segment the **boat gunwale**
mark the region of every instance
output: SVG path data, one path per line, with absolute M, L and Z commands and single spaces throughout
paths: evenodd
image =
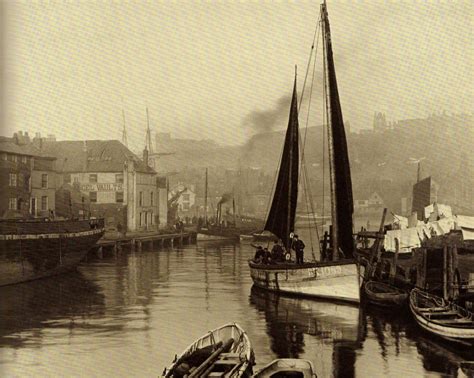
M 399 288 L 395 286 L 390 285 L 383 282 L 373 281 L 369 281 L 364 284 L 364 288 L 372 294 L 372 295 L 377 296 L 398 296 L 403 295 L 407 297 L 408 298 L 409 293 L 404 290 Z M 378 292 L 373 290 L 372 291 L 370 286 L 374 286 L 372 285 L 377 285 L 388 288 L 393 289 L 395 289 L 390 292 Z
M 248 263 L 250 268 L 262 270 L 289 270 L 308 269 L 320 267 L 333 266 L 349 265 L 353 264 L 357 265 L 357 261 L 354 259 L 342 259 L 335 261 L 326 261 L 306 262 L 303 264 L 289 263 L 273 264 L 257 263 L 250 259 L 249 258 Z

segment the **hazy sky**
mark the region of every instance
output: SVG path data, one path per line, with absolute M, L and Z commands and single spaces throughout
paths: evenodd
M 146 121 L 145 106 L 149 108 L 151 126 L 154 131 L 172 132 L 175 137 L 211 138 L 229 144 L 242 143 L 256 130 L 250 123 L 271 114 L 279 114 L 283 98 L 291 94 L 295 63 L 299 68 L 298 88 L 301 89 L 316 22 L 319 16 L 319 2 L 200 2 L 190 1 L 162 1 L 126 3 L 108 2 L 3 2 L 4 44 L 3 48 L 4 90 L 2 134 L 8 135 L 17 130 L 55 134 L 59 139 L 121 139 L 122 107 L 125 111 L 130 144 L 135 148 L 144 146 Z M 473 1 L 387 1 L 328 1 L 338 81 L 344 117 L 355 128 L 369 127 L 375 111 L 384 111 L 389 120 L 422 117 L 437 111 L 472 112 L 474 101 Z M 275 120 L 275 129 L 287 127 L 287 108 Z M 322 102 L 318 98 L 315 109 L 322 109 Z

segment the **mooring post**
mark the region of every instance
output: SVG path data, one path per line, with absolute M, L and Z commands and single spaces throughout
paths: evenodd
M 137 242 L 137 248 L 138 252 L 141 252 L 142 250 L 142 243 L 139 239 Z
M 174 238 L 172 237 L 171 236 L 170 243 L 171 248 L 175 247 L 174 246 Z

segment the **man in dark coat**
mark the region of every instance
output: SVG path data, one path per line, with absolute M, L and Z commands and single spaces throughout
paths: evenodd
M 275 241 L 271 253 L 273 262 L 280 262 L 284 261 L 284 252 L 282 246 L 280 245 L 280 241 Z
M 299 264 L 303 264 L 304 256 L 304 251 L 305 245 L 303 241 L 298 238 L 298 235 L 295 234 L 293 240 L 292 244 L 294 251 L 295 249 L 296 257 L 296 263 Z

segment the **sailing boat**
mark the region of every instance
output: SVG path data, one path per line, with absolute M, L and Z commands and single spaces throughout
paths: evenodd
M 353 257 L 354 243 L 352 233 L 353 226 L 352 222 L 353 206 L 351 180 L 347 144 L 337 86 L 328 16 L 325 2 L 321 6 L 321 19 L 325 67 L 326 108 L 328 117 L 329 151 L 331 184 L 332 224 L 331 241 L 332 257 L 327 261 L 306 262 L 302 264 L 284 263 L 261 264 L 254 261 L 249 261 L 251 276 L 256 286 L 269 290 L 299 295 L 339 300 L 356 303 L 360 303 L 360 284 L 359 267 Z M 295 76 L 288 126 L 285 139 L 279 173 L 271 207 L 265 225 L 265 230 L 272 232 L 280 239 L 288 250 L 292 247 L 292 239 L 290 235 L 294 230 L 296 208 L 298 192 L 299 164 L 299 137 L 297 93 Z

